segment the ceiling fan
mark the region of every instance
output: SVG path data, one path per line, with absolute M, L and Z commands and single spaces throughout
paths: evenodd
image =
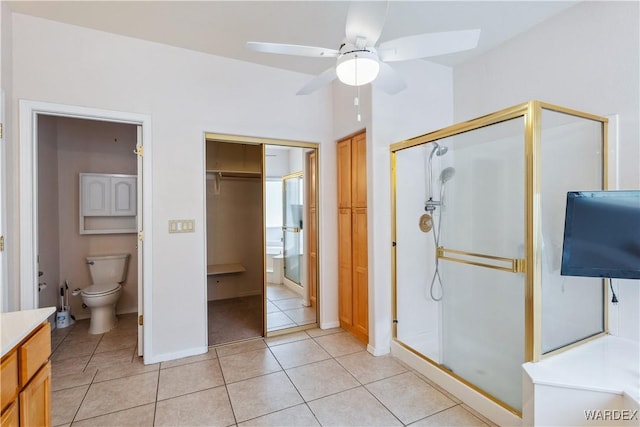
M 424 58 L 472 49 L 477 46 L 480 29 L 421 34 L 399 38 L 376 45 L 382 31 L 388 8 L 388 2 L 379 2 L 352 2 L 347 13 L 345 38 L 338 50 L 334 49 L 300 45 L 247 41 L 247 48 L 258 52 L 322 58 L 327 57 L 337 57 L 336 65 L 326 70 L 306 84 L 297 94 L 302 95 L 309 94 L 332 82 L 336 78 L 347 85 L 360 86 L 369 83 L 389 94 L 398 93 L 406 87 L 405 80 L 387 63 Z

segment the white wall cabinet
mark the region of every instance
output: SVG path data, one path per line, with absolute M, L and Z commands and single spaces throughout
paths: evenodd
M 137 197 L 137 177 L 133 175 L 84 173 L 80 173 L 80 217 L 79 226 L 81 234 L 136 233 Z

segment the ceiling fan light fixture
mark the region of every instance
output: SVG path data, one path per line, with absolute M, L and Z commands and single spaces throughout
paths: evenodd
M 378 58 L 375 52 L 371 50 L 359 50 L 342 54 L 338 59 L 336 69 L 336 73 L 339 80 L 343 83 L 352 86 L 361 86 L 372 82 L 378 75 L 380 67 Z

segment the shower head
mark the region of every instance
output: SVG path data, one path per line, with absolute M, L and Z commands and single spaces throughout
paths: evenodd
M 429 161 L 431 161 L 431 160 L 434 155 L 439 156 L 443 156 L 448 151 L 448 147 L 439 145 L 439 144 L 434 142 L 434 147 L 431 152 L 429 157 Z
M 442 184 L 443 184 L 452 179 L 455 174 L 455 169 L 452 167 L 445 167 L 447 168 L 443 169 L 440 175 L 440 180 Z

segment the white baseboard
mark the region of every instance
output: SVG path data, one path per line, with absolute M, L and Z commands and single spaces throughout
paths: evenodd
M 303 290 L 302 286 L 296 283 L 291 281 L 287 278 L 283 276 L 283 280 L 282 284 L 289 289 L 298 294 L 303 297 Z
M 390 347 L 382 348 L 377 348 L 370 345 L 367 345 L 367 351 L 374 356 L 382 356 L 390 353 L 391 352 L 391 348 Z
M 179 359 L 186 357 L 198 355 L 206 353 L 208 350 L 208 346 L 193 348 L 172 353 L 167 353 L 156 355 L 152 357 L 144 356 L 144 363 L 145 365 Z
M 250 291 L 242 292 L 222 298 L 218 298 L 208 299 L 208 301 L 216 301 L 228 299 L 244 297 L 251 296 L 260 296 L 262 295 L 262 291 L 263 290 L 259 289 L 258 290 L 254 290 Z
M 320 326 L 320 329 L 329 329 L 336 328 L 340 326 L 339 321 L 333 321 L 331 322 L 321 322 L 319 326 Z

